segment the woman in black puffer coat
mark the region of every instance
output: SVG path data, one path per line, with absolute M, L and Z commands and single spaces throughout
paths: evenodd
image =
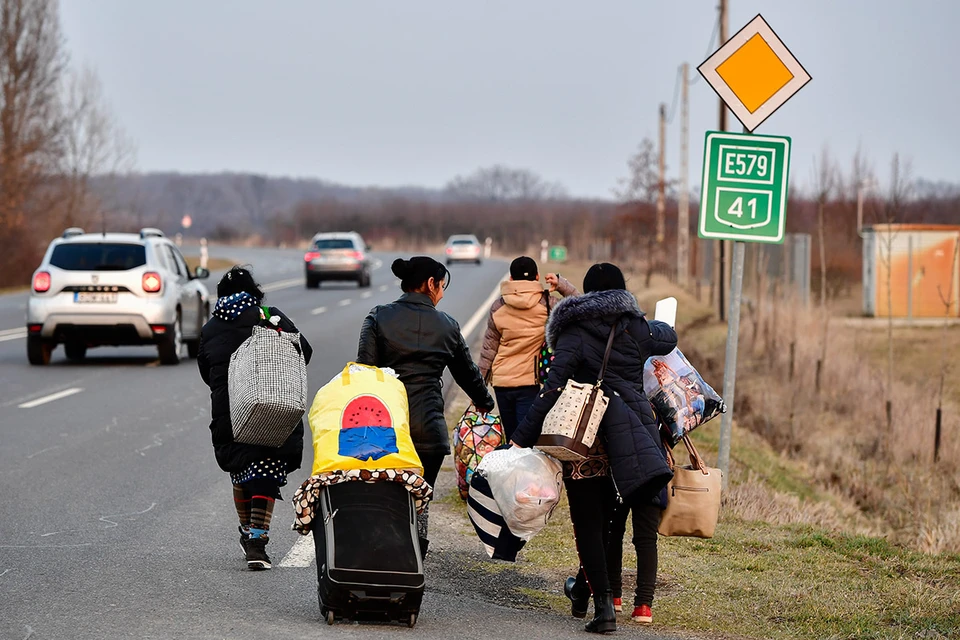
M 610 401 L 601 425 L 597 444 L 588 459 L 580 464 L 564 463 L 564 478 L 581 566 L 577 579 L 569 578 L 564 589 L 573 602 L 572 611 L 576 617 L 585 617 L 590 591 L 594 592 L 595 618 L 585 626 L 587 631 L 602 633 L 617 629 L 606 551 L 610 522 L 618 501 L 643 508 L 650 520 L 658 519 L 662 492 L 672 475 L 666 461 L 655 414 L 643 391 L 643 366 L 650 356 L 667 354 L 676 347 L 677 335 L 667 323 L 646 320 L 634 297 L 626 290 L 623 273 L 614 265 L 603 263 L 592 266 L 583 280 L 584 295 L 562 300 L 554 309 L 547 327 L 547 341 L 553 346 L 555 357 L 543 392 L 516 431 L 512 443 L 522 447 L 535 446 L 545 417 L 560 395 L 559 390 L 569 381 L 596 384 L 611 329 L 615 336 L 602 388 Z M 654 578 L 656 570 L 656 525 L 652 528 Z M 641 535 L 650 535 L 647 527 Z
M 304 430 L 302 421 L 283 445 L 277 448 L 258 446 L 234 442 L 228 388 L 228 373 L 231 356 L 252 334 L 254 327 L 264 321 L 267 314 L 261 307 L 264 295 L 248 269 L 237 266 L 228 271 L 220 281 L 217 290 L 218 300 L 213 316 L 202 329 L 198 358 L 198 365 L 201 377 L 211 390 L 212 419 L 210 427 L 216 459 L 220 467 L 231 475 L 235 505 L 240 521 L 240 541 L 250 570 L 271 569 L 270 559 L 265 550 L 275 499 L 281 499 L 280 487 L 286 485 L 286 474 L 301 467 Z M 294 323 L 277 308 L 268 307 L 271 322 L 283 332 L 299 333 Z M 300 342 L 305 361 L 310 362 L 313 349 L 302 334 Z

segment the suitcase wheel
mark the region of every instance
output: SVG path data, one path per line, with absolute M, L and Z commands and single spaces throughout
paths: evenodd
M 413 628 L 415 626 L 418 617 L 416 613 L 415 613 L 410 614 L 410 615 L 407 623 L 409 628 Z

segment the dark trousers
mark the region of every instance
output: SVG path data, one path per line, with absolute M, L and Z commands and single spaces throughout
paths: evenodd
M 420 454 L 420 459 L 424 470 L 423 477 L 431 486 L 435 488 L 437 478 L 445 458 L 445 454 Z M 418 535 L 420 542 L 421 553 L 425 556 L 429 542 L 428 538 L 429 524 L 429 502 L 422 513 L 417 515 Z
M 518 387 L 495 387 L 494 389 L 506 440 L 506 443 L 510 441 L 517 427 L 524 418 L 540 392 L 540 387 L 533 385 Z
M 435 485 L 441 467 L 445 458 L 445 454 L 421 454 L 420 457 L 424 470 L 423 477 L 431 486 Z
M 611 591 L 610 578 L 607 565 L 607 549 L 610 529 L 609 525 L 616 505 L 616 493 L 609 477 L 597 477 L 577 480 L 564 480 L 566 489 L 574 531 L 576 546 L 581 566 L 574 589 L 579 594 L 585 594 L 591 591 L 595 594 L 602 594 Z
M 621 504 L 615 509 L 610 526 L 609 545 L 607 557 L 610 582 L 614 597 L 622 597 L 623 584 L 622 577 L 622 554 L 627 518 L 632 512 L 633 542 L 637 557 L 637 572 L 634 607 L 644 604 L 652 605 L 654 596 L 658 563 L 657 540 L 661 510 L 659 506 L 647 504 L 632 507 Z

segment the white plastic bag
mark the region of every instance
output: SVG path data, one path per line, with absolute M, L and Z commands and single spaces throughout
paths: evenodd
M 482 475 L 488 482 L 495 501 L 510 532 L 522 540 L 528 541 L 545 527 L 559 501 L 562 488 L 562 467 L 558 461 L 538 450 L 527 448 L 511 448 L 492 451 L 482 459 L 475 472 Z

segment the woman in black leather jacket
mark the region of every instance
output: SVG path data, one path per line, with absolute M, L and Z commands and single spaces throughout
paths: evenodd
M 450 453 L 448 427 L 445 419 L 441 377 L 445 368 L 449 368 L 454 380 L 469 396 L 480 412 L 493 410 L 494 402 L 464 340 L 459 325 L 451 316 L 435 308 L 443 296 L 449 273 L 444 265 L 429 257 L 417 256 L 409 260 L 397 259 L 392 265 L 392 271 L 401 281 L 402 296 L 395 302 L 373 308 L 364 321 L 360 336 L 357 363 L 395 369 L 408 393 L 411 436 L 424 469 L 424 477 L 432 486 L 436 482 L 444 457 Z M 422 553 L 427 550 L 427 511 L 418 520 Z

